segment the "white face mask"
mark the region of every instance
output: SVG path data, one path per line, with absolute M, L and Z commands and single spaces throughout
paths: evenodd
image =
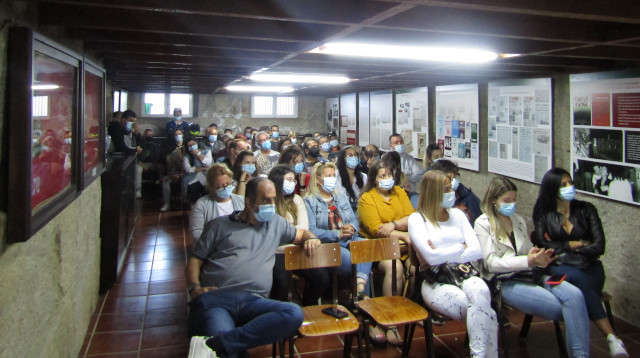
M 390 178 L 386 179 L 378 180 L 379 189 L 388 190 L 392 189 L 395 183 L 393 178 Z
M 443 195 L 443 199 L 441 205 L 442 207 L 447 208 L 452 208 L 455 203 L 456 198 L 455 196 L 455 192 L 451 191 L 453 192 L 444 193 Z
M 297 140 L 296 138 L 292 138 L 290 139 L 292 143 L 292 144 L 296 144 Z
M 296 182 L 288 181 L 289 180 L 284 180 L 283 185 L 283 191 L 285 195 L 289 195 L 293 193 L 295 189 L 296 185 Z
M 327 192 L 332 192 L 334 191 L 336 186 L 336 182 L 337 182 L 335 177 L 324 177 L 323 179 L 323 183 L 322 188 Z

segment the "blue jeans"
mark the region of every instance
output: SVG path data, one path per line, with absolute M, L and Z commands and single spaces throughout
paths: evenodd
M 342 240 L 339 242 L 341 246 L 341 259 L 342 261 L 341 266 L 338 267 L 338 272 L 341 274 L 351 274 L 351 255 L 349 250 L 349 246 L 350 242 L 355 241 L 360 241 L 365 239 L 361 237 L 357 237 L 349 240 Z M 357 277 L 365 280 L 368 287 L 368 280 L 370 272 L 371 272 L 372 264 L 371 262 L 362 263 L 356 264 Z
M 268 299 L 254 294 L 242 292 L 219 291 L 215 290 L 204 293 L 191 302 L 188 324 L 190 335 L 207 336 L 217 336 L 225 349 L 228 357 L 234 357 L 250 348 L 272 343 L 294 334 L 303 322 L 303 313 L 300 307 L 295 304 Z
M 597 260 L 586 268 L 583 269 L 572 265 L 549 265 L 550 271 L 555 274 L 567 275 L 566 280 L 581 290 L 585 301 L 590 320 L 599 320 L 607 317 L 600 298 L 600 294 L 604 286 L 605 276 L 604 270 L 601 261 Z
M 569 357 L 589 357 L 589 334 L 590 324 L 586 306 L 582 293 L 578 288 L 565 281 L 559 285 L 551 286 L 546 284 L 542 286 L 512 280 L 505 282 L 502 291 L 502 296 L 505 303 L 525 313 L 543 317 L 552 320 L 564 320 L 566 329 L 566 338 Z

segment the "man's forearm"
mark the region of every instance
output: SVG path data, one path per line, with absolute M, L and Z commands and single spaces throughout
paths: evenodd
M 200 260 L 192 257 L 188 259 L 187 265 L 185 271 L 185 275 L 188 287 L 195 283 L 200 285 L 200 279 L 199 277 L 200 273 L 200 269 L 203 263 L 204 262 Z

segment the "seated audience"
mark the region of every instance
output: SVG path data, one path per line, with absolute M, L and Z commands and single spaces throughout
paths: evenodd
M 443 152 L 441 148 L 438 144 L 432 143 L 433 144 L 429 144 L 426 148 L 426 152 L 424 157 L 424 161 L 425 171 L 426 171 L 430 170 L 435 161 L 441 158 L 443 158 Z
M 230 357 L 243 356 L 249 348 L 272 343 L 294 335 L 303 321 L 303 313 L 299 306 L 294 303 L 276 301 L 266 298 L 271 288 L 273 268 L 277 246 L 290 243 L 301 245 L 310 257 L 320 242 L 310 231 L 297 229 L 275 213 L 275 203 L 276 191 L 273 183 L 263 178 L 255 178 L 248 184 L 244 211 L 216 218 L 206 224 L 200 238 L 189 258 L 186 268 L 188 291 L 191 297 L 188 324 L 195 356 L 213 356 Z
M 218 132 L 217 128 L 213 127 L 209 127 L 206 132 L 206 136 L 200 144 L 202 150 L 205 155 L 208 151 L 211 154 L 212 158 L 216 158 L 218 153 L 221 149 L 226 148 L 224 142 L 218 138 Z
M 502 300 L 508 305 L 526 313 L 543 317 L 547 319 L 565 322 L 568 357 L 587 357 L 589 353 L 589 318 L 581 291 L 567 281 L 552 286 L 544 282 L 550 277 L 543 274 L 541 268 L 546 268 L 556 257 L 553 250 L 534 247 L 530 241 L 525 220 L 516 213 L 517 189 L 514 183 L 507 178 L 499 176 L 492 179 L 488 187 L 481 205 L 484 213 L 475 222 L 475 229 L 482 251 L 482 271 L 484 279 L 489 281 L 497 274 L 518 272 L 512 279 L 502 280 Z
M 256 167 L 256 160 L 254 155 L 252 152 L 244 151 L 239 153 L 231 169 L 233 173 L 233 184 L 235 187 L 234 193 L 243 196 L 245 193 L 246 186 L 251 179 L 257 177 L 260 173 Z
M 186 187 L 187 197 L 190 203 L 194 203 L 198 199 L 205 194 L 206 174 L 205 176 L 206 171 L 212 163 L 211 151 L 204 154 L 200 150 L 196 141 L 193 137 L 187 140 L 187 146 L 185 149 L 185 155 L 183 156 L 182 169 L 183 173 L 182 182 L 182 186 Z
M 337 192 L 342 195 L 348 198 L 351 207 L 354 212 L 357 212 L 358 201 L 360 197 L 360 194 L 367 180 L 367 175 L 356 170 L 360 162 L 357 147 L 353 146 L 346 146 L 338 154 L 336 168 Z
M 553 274 L 566 275 L 566 280 L 580 289 L 584 297 L 589 317 L 606 337 L 609 345 L 609 349 L 611 357 L 628 357 L 624 344 L 614 333 L 600 299 L 600 294 L 604 286 L 605 276 L 604 268 L 599 258 L 605 251 L 605 236 L 599 215 L 594 205 L 588 202 L 575 199 L 575 189 L 570 174 L 562 168 L 553 168 L 543 176 L 538 197 L 533 210 L 533 219 L 535 226 L 534 244 L 539 247 L 553 250 L 558 257 L 549 267 L 549 271 Z
M 293 145 L 290 138 L 286 137 L 282 138 L 277 144 L 276 150 L 278 153 L 282 153 L 285 150 Z
M 228 150 L 229 154 L 227 158 L 225 158 L 222 162 L 228 166 L 228 168 L 233 168 L 234 165 L 239 154 L 243 152 L 249 151 L 250 145 L 246 141 L 237 139 L 235 140 L 230 140 Z
M 365 146 L 362 152 L 362 159 L 357 169 L 360 172 L 366 175 L 368 172 L 370 167 L 375 160 L 381 160 L 380 152 L 377 146 L 372 144 L 368 144 L 370 145 Z
M 267 132 L 261 131 L 256 136 L 256 144 L 261 148 L 253 153 L 256 157 L 256 163 L 257 167 L 261 173 L 267 175 L 271 169 L 277 165 L 278 159 L 280 153 L 272 149 L 272 143 Z
M 181 183 L 182 175 L 182 164 L 185 151 L 183 147 L 183 135 L 182 130 L 178 129 L 174 131 L 175 135 L 172 141 L 174 143 L 167 146 L 175 148 L 166 156 L 166 174 L 163 180 L 163 205 L 160 210 L 161 212 L 165 212 L 170 209 L 171 183 Z M 182 192 L 182 185 L 181 188 L 181 199 L 184 200 L 186 193 L 186 187 L 184 187 L 185 192 Z
M 160 162 L 160 149 L 158 143 L 155 142 L 152 129 L 145 129 L 140 145 L 142 151 L 138 154 L 138 158 L 136 170 L 136 198 L 142 198 L 141 190 L 142 184 L 142 176 L 144 172 L 153 172 L 157 174 L 158 179 L 164 177 L 164 164 Z
M 382 157 L 382 161 L 391 169 L 393 176 L 395 184 L 403 189 L 407 192 L 407 196 L 411 194 L 411 189 L 412 185 L 408 180 L 406 175 L 402 172 L 401 167 L 401 155 L 394 151 L 385 153 Z
M 296 145 L 288 148 L 281 153 L 278 163 L 288 165 L 292 168 L 296 176 L 297 184 L 295 190 L 295 194 L 305 195 L 310 176 L 304 169 L 304 162 L 303 153 L 299 146 Z
M 463 211 L 466 215 L 470 223 L 473 225 L 478 216 L 482 214 L 480 207 L 480 200 L 471 190 L 460 183 L 460 177 L 458 165 L 453 161 L 446 159 L 438 159 L 431 167 L 432 170 L 439 170 L 445 173 L 450 178 L 452 189 L 454 190 L 456 199 L 454 207 Z
M 477 237 L 466 217 L 460 210 L 453 208 L 455 193 L 451 187 L 450 180 L 443 172 L 432 170 L 425 174 L 420 184 L 420 189 L 418 211 L 409 217 L 408 228 L 413 246 L 421 263 L 436 266 L 449 263 L 462 264 L 482 258 L 482 252 Z M 466 323 L 469 340 L 469 346 L 472 357 L 498 357 L 497 335 L 498 327 L 496 314 L 491 307 L 491 295 L 487 285 L 480 277 L 471 275 L 467 278 L 460 277 L 461 283 L 457 285 L 443 280 L 442 276 L 428 275 L 422 285 L 421 291 L 424 301 L 432 310 L 456 320 L 461 320 Z
M 422 172 L 418 163 L 410 154 L 405 151 L 405 146 L 403 137 L 397 133 L 393 133 L 389 138 L 390 148 L 401 156 L 401 168 L 402 172 L 406 175 L 407 179 L 411 184 L 411 192 L 416 192 L 416 186 L 420 181 L 422 177 L 423 172 Z
M 318 140 L 320 158 L 321 156 L 325 161 L 329 161 L 331 160 L 330 156 L 331 152 L 331 146 L 329 142 L 329 140 L 327 136 L 322 135 Z
M 183 135 L 189 132 L 189 123 L 182 120 L 182 111 L 180 107 L 175 107 L 173 113 L 173 119 L 166 123 L 165 128 L 166 133 L 169 145 L 169 151 L 173 151 L 176 147 L 176 142 L 172 140 L 176 135 L 176 131 L 179 130 Z
M 292 144 L 299 144 L 298 142 L 297 133 L 294 131 L 289 131 L 288 136 L 288 137 L 291 141 Z
M 189 224 L 192 244 L 195 247 L 206 223 L 215 218 L 232 214 L 234 212 L 244 210 L 244 197 L 232 193 L 235 188 L 232 182 L 232 172 L 223 164 L 216 163 L 209 168 L 206 175 L 206 186 L 209 194 L 204 196 L 197 200 L 190 213 Z

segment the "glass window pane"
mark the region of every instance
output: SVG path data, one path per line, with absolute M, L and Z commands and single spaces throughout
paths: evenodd
M 113 110 L 114 112 L 119 111 L 120 106 L 120 91 L 114 91 L 112 92 L 113 96 Z
M 33 96 L 32 112 L 34 117 L 47 117 L 49 112 L 48 103 L 49 96 Z
M 289 96 L 283 97 L 277 97 L 277 109 L 276 116 L 280 117 L 283 116 L 290 116 L 288 117 L 294 116 L 295 102 L 295 97 Z
M 144 93 L 144 102 L 145 106 L 144 108 L 145 114 L 156 115 L 165 115 L 165 95 L 162 93 Z M 126 107 L 122 107 L 120 108 L 126 109 Z
M 257 96 L 257 95 L 253 97 L 253 116 L 273 116 L 273 96 Z
M 169 111 L 173 114 L 173 109 L 177 107 L 181 108 L 183 116 L 192 116 L 191 103 L 191 94 L 170 94 L 169 103 Z
M 124 91 L 120 91 L 120 111 L 124 111 L 128 109 L 128 92 Z

